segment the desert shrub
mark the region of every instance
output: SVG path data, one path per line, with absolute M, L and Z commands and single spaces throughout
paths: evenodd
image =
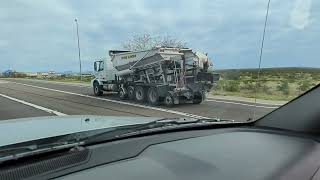
M 239 80 L 240 78 L 240 71 L 238 70 L 233 70 L 228 72 L 227 72 L 223 74 L 223 78 L 227 80 Z
M 300 84 L 298 87 L 299 90 L 301 91 L 305 91 L 311 88 L 313 84 L 309 81 L 304 81 L 301 83 Z
M 277 87 L 277 89 L 283 93 L 285 95 L 289 95 L 289 83 L 286 81 L 282 81 Z
M 14 78 L 25 78 L 27 75 L 24 73 L 18 72 L 14 72 L 13 75 Z
M 253 81 L 243 81 L 243 84 L 239 87 L 243 90 L 245 90 L 254 91 L 255 87 L 255 85 Z
M 261 88 L 260 86 L 260 92 L 264 93 L 268 95 L 272 95 L 272 91 L 271 87 L 267 86 L 269 85 L 264 84 L 264 86 L 263 84 Z
M 234 92 L 239 92 L 240 88 L 240 82 L 238 81 L 232 80 L 228 80 L 230 81 L 226 81 L 226 84 L 225 82 L 224 87 L 225 91 Z

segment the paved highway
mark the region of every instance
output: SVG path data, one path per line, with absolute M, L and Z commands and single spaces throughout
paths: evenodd
M 120 101 L 115 94 L 105 94 L 100 97 L 94 97 L 92 88 L 85 85 L 65 83 L 50 82 L 33 80 L 13 79 L 2 79 L 0 82 L 0 120 L 17 118 L 43 116 L 83 115 L 101 115 L 124 116 L 144 116 L 167 117 L 183 117 L 206 118 L 212 118 L 217 117 L 223 119 L 233 119 L 237 121 L 244 121 L 253 115 L 254 108 L 256 111 L 256 116 L 260 117 L 278 107 L 274 105 L 258 104 L 256 108 L 253 103 L 239 101 L 215 99 L 211 98 L 199 105 L 188 104 L 178 105 L 172 108 L 167 108 L 164 106 L 153 107 L 146 104 L 140 104 L 128 101 Z

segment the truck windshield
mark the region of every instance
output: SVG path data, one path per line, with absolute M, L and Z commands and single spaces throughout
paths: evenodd
M 99 61 L 99 67 L 98 71 L 100 71 L 104 70 L 104 62 L 103 61 Z
M 104 62 L 102 61 L 95 61 L 94 64 L 94 71 L 102 71 L 104 68 Z
M 320 25 L 320 2 L 312 0 L 292 0 L 272 1 L 267 0 L 253 1 L 224 0 L 172 1 L 102 1 L 98 2 L 72 1 L 14 1 L 1 2 L 0 17 L 3 25 L 0 29 L 0 120 L 48 116 L 89 115 L 121 117 L 125 116 L 134 117 L 187 118 L 208 119 L 213 118 L 228 119 L 243 122 L 260 118 L 297 97 L 320 83 L 320 64 L 319 57 L 320 37 L 319 33 Z

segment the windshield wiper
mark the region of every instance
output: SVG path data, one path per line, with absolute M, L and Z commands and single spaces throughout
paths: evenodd
M 66 149 L 76 149 L 80 150 L 84 148 L 80 147 L 86 143 L 82 141 L 78 141 L 80 142 L 60 142 L 47 144 L 39 145 L 33 144 L 35 145 L 31 145 L 19 147 L 1 149 L 0 152 L 0 164 L 6 161 L 15 160 L 22 158 L 31 156 L 38 155 L 50 152 L 53 152 Z
M 236 123 L 240 123 L 241 122 L 236 122 L 233 120 L 221 119 L 217 118 L 207 119 L 180 118 L 163 118 L 147 123 L 143 124 L 139 124 L 120 127 L 118 127 L 111 131 L 108 131 L 95 134 L 91 136 L 86 137 L 85 143 L 88 144 L 100 142 L 104 141 L 108 141 L 121 138 L 128 137 L 135 135 L 141 134 L 166 130 L 181 129 L 187 127 L 193 127 L 210 125 L 217 124 L 215 125 L 221 124 Z

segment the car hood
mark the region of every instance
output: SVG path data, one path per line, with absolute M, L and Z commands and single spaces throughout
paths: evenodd
M 154 117 L 130 117 L 108 116 L 62 116 L 58 117 L 53 116 L 49 117 L 35 117 L 29 118 L 13 119 L 0 121 L 0 147 L 8 145 L 30 141 L 40 139 L 47 138 L 69 134 L 86 131 L 107 128 L 112 128 L 122 126 L 137 124 L 147 123 L 155 120 L 160 118 Z

